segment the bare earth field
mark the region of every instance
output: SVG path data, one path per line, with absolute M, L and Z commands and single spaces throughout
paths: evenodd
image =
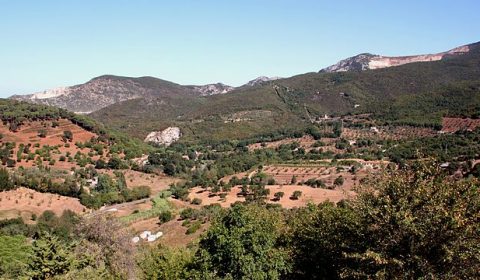
M 26 221 L 30 220 L 32 214 L 36 214 L 38 216 L 47 210 L 52 210 L 56 215 L 61 215 L 64 210 L 71 210 L 78 214 L 81 214 L 88 210 L 82 205 L 80 203 L 78 199 L 57 195 L 58 194 L 42 193 L 21 187 L 15 190 L 0 192 L 0 219 L 14 218 L 21 216 Z
M 462 118 L 443 118 L 442 121 L 442 131 L 445 132 L 449 133 L 453 133 L 460 130 L 473 130 L 480 126 L 480 119 Z
M 276 148 L 284 144 L 290 144 L 294 142 L 300 143 L 300 147 L 307 148 L 311 147 L 316 141 L 309 135 L 298 138 L 292 138 L 284 139 L 277 141 L 269 142 L 265 142 L 262 147 L 262 143 L 255 143 L 248 146 L 249 150 L 253 150 L 265 148 Z
M 330 190 L 297 185 L 272 185 L 265 187 L 270 190 L 270 194 L 268 197 L 268 203 L 279 203 L 285 208 L 290 208 L 304 206 L 309 203 L 313 203 L 317 204 L 326 201 L 337 202 L 343 199 L 354 196 L 354 192 L 341 188 Z M 193 188 L 189 195 L 189 199 L 198 198 L 202 199 L 202 205 L 219 204 L 223 207 L 228 207 L 232 204 L 238 201 L 245 201 L 244 197 L 238 195 L 241 190 L 240 186 L 235 186 L 226 196 L 224 200 L 217 195 L 213 196 L 209 191 L 206 191 L 198 187 L 197 188 Z M 297 200 L 290 199 L 290 196 L 297 190 L 302 191 L 302 196 Z M 275 192 L 284 192 L 285 194 L 283 198 L 278 201 L 273 200 Z

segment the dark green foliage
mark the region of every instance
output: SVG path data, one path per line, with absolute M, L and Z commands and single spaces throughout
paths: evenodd
M 186 219 L 191 219 L 193 217 L 195 210 L 192 208 L 187 208 L 183 209 L 180 213 L 180 218 L 185 220 Z
M 13 189 L 14 187 L 14 185 L 10 178 L 9 171 L 4 168 L 0 168 L 0 191 L 4 191 Z
M 160 223 L 165 223 L 173 219 L 173 215 L 171 211 L 164 211 L 160 214 L 159 219 Z
M 107 164 L 104 160 L 100 159 L 96 161 L 95 166 L 96 169 L 103 169 L 107 168 Z
M 294 191 L 290 197 L 290 199 L 294 200 L 298 200 L 301 197 L 302 193 L 301 191 L 297 190 L 295 191 Z
M 279 201 L 284 195 L 284 192 L 276 192 L 274 195 L 274 199 L 275 201 Z
M 64 142 L 72 142 L 73 140 L 73 133 L 69 130 L 65 130 L 67 131 L 63 131 L 63 133 L 62 138 Z
M 55 236 L 48 233 L 45 233 L 38 239 L 33 242 L 31 262 L 29 264 L 31 279 L 49 279 L 55 276 L 63 274 L 68 271 L 72 261 L 69 257 L 68 253 L 69 249 L 67 245 L 63 243 Z
M 118 203 L 128 202 L 149 197 L 151 194 L 151 189 L 147 186 L 139 186 L 131 189 L 127 188 L 126 182 L 123 173 L 119 172 L 115 172 L 115 179 L 106 174 L 102 174 L 98 176 L 98 182 L 94 190 L 91 191 L 90 194 L 85 192 L 80 195 L 80 202 L 84 205 L 90 208 L 97 209 L 104 205 L 108 205 Z
M 477 163 L 472 169 L 470 172 L 470 174 L 476 177 L 476 178 L 480 178 L 480 163 Z
M 193 256 L 190 250 L 184 249 L 174 249 L 159 245 L 159 247 L 149 248 L 139 256 L 139 266 L 144 279 L 173 280 L 190 279 L 190 274 L 189 267 L 192 264 Z
M 290 267 L 288 260 L 288 255 L 286 251 L 277 247 L 280 235 L 281 219 L 277 213 L 258 206 L 249 206 L 235 205 L 215 221 L 200 242 L 196 257 L 196 266 L 203 275 L 203 279 L 209 275 L 220 278 L 235 279 L 278 279 L 288 271 Z
M 19 218 L 0 220 L 0 235 L 6 235 L 13 236 L 17 235 L 30 236 L 33 234 L 34 230 L 24 223 L 23 219 L 19 217 Z
M 319 179 L 315 179 L 311 178 L 313 179 L 308 179 L 305 183 L 305 185 L 307 185 L 311 187 L 318 188 L 326 188 L 326 186 L 323 180 Z
M 42 130 L 39 130 L 37 135 L 39 136 L 37 137 L 44 138 L 47 136 L 47 131 L 45 129 L 40 129 Z
M 198 198 L 193 198 L 195 199 L 192 199 L 191 203 L 195 205 L 200 205 L 202 202 L 202 200 Z
M 293 272 L 288 279 L 337 279 L 341 278 L 341 270 L 351 264 L 345 259 L 344 254 L 354 252 L 356 248 L 362 248 L 362 227 L 356 214 L 351 208 L 343 207 L 337 207 L 331 203 L 323 203 L 317 206 L 311 205 L 307 207 L 296 210 L 288 216 L 289 225 L 292 230 L 290 238 L 288 242 L 293 252 L 294 267 Z
M 342 186 L 344 183 L 344 178 L 341 176 L 337 177 L 334 181 L 334 185 L 337 186 Z
M 342 278 L 353 279 L 396 279 L 400 276 L 406 279 L 463 279 L 478 278 L 478 257 L 480 253 L 479 243 L 480 195 L 478 181 L 461 181 L 455 182 L 447 179 L 435 164 L 421 164 L 408 171 L 402 171 L 389 174 L 385 178 L 373 180 L 362 188 L 356 200 L 351 202 L 344 201 L 336 207 L 328 203 L 297 210 L 288 220 L 293 231 L 289 239 L 294 253 L 295 269 L 291 279 L 337 279 Z
M 367 249 L 348 256 L 351 261 L 356 262 L 360 269 L 348 270 L 348 274 L 370 276 L 374 275 L 390 278 L 396 275 L 404 275 L 410 278 L 424 278 L 431 275 L 435 278 L 470 278 L 479 272 L 476 267 L 480 253 L 478 240 L 480 212 L 479 181 L 468 181 L 452 182 L 444 178 L 436 165 L 430 164 L 421 164 L 412 171 L 401 174 L 396 174 L 380 182 L 373 183 L 362 192 L 354 208 L 363 222 L 368 226 L 365 233 Z
M 454 134 L 444 135 L 439 135 L 434 137 L 420 138 L 400 143 L 389 150 L 388 155 L 391 160 L 397 163 L 404 163 L 406 160 L 417 159 L 428 156 L 444 162 L 447 161 L 455 161 L 475 159 L 480 156 L 480 129 L 471 132 L 465 131 L 461 131 Z

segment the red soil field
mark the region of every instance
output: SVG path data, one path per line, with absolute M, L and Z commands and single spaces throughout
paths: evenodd
M 87 142 L 93 137 L 97 137 L 97 135 L 86 130 L 74 124 L 70 121 L 65 119 L 58 120 L 59 126 L 54 128 L 53 129 L 51 121 L 35 121 L 29 122 L 21 126 L 19 130 L 15 132 L 10 131 L 7 126 L 0 123 L 0 132 L 3 136 L 0 142 L 16 142 L 16 147 L 14 150 L 14 159 L 16 159 L 16 153 L 18 150 L 20 144 L 26 145 L 30 143 L 33 146 L 29 149 L 33 152 L 37 149 L 41 148 L 45 145 L 53 146 L 60 145 L 59 150 L 60 154 L 51 153 L 51 157 L 56 161 L 54 167 L 60 169 L 69 169 L 76 166 L 76 162 L 59 161 L 60 156 L 70 152 L 73 157 L 77 151 L 86 154 L 91 150 L 87 148 L 81 149 L 75 146 L 75 142 Z M 65 143 L 62 139 L 63 132 L 68 130 L 72 131 L 73 137 L 73 141 L 69 143 L 69 147 L 65 147 Z M 31 167 L 36 165 L 34 160 L 27 161 L 23 159 L 21 162 L 17 162 L 15 166 Z M 47 133 L 46 137 L 42 138 L 38 136 L 38 131 L 44 129 Z M 41 146 L 38 148 L 33 147 L 37 143 Z M 97 160 L 99 156 L 93 156 L 92 159 Z M 44 162 L 44 165 L 48 165 L 48 162 Z
M 31 215 L 34 214 L 38 216 L 46 210 L 50 210 L 60 216 L 64 210 L 71 210 L 78 214 L 81 214 L 90 211 L 80 204 L 79 200 L 75 198 L 67 197 L 49 193 L 42 193 L 21 187 L 17 189 L 8 191 L 0 192 L 0 219 L 13 218 L 20 216 L 27 222 L 31 219 Z
M 341 188 L 333 190 L 314 188 L 308 186 L 292 185 L 272 185 L 265 187 L 270 190 L 270 194 L 267 200 L 270 203 L 278 203 L 282 205 L 282 207 L 289 208 L 304 206 L 309 203 L 313 203 L 317 204 L 324 201 L 328 201 L 337 202 L 343 199 L 355 196 L 353 192 Z M 197 187 L 192 189 L 189 195 L 190 199 L 198 198 L 202 200 L 202 205 L 208 205 L 217 203 L 224 207 L 228 207 L 232 204 L 238 201 L 245 201 L 244 197 L 237 194 L 241 191 L 240 186 L 236 186 L 226 195 L 225 199 L 220 198 L 218 195 L 212 196 L 210 192 Z M 290 199 L 290 197 L 296 189 L 302 192 L 301 197 L 297 200 Z M 285 194 L 283 198 L 279 201 L 275 201 L 273 200 L 275 192 L 284 192 Z
M 480 119 L 462 118 L 449 118 L 447 117 L 442 119 L 442 130 L 443 132 L 452 133 L 462 130 L 474 130 L 478 127 L 480 127 Z

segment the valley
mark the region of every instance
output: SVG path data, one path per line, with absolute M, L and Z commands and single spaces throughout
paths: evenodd
M 207 277 L 201 268 L 217 264 L 214 256 L 228 250 L 251 252 L 250 244 L 279 254 L 282 264 L 295 266 L 299 274 L 307 273 L 301 262 L 311 263 L 330 251 L 327 262 L 331 269 L 332 260 L 344 263 L 349 269 L 370 259 L 369 247 L 379 251 L 388 249 L 375 247 L 393 238 L 403 245 L 403 236 L 417 236 L 429 246 L 435 241 L 421 239 L 432 231 L 435 237 L 446 232 L 443 214 L 437 215 L 438 208 L 453 221 L 464 215 L 451 231 L 470 240 L 478 238 L 478 180 L 480 176 L 480 44 L 476 43 L 431 57 L 389 58 L 389 67 L 365 67 L 350 69 L 351 61 L 318 73 L 308 73 L 286 78 L 258 78 L 238 87 L 231 87 L 221 83 L 198 86 L 182 85 L 151 77 L 134 78 L 108 75 L 97 77 L 84 84 L 23 96 L 0 100 L 0 237 L 17 238 L 30 249 L 38 240 L 75 247 L 70 256 L 75 259 L 85 259 L 85 267 L 75 266 L 76 273 L 117 275 L 119 279 L 130 279 L 124 265 L 109 264 L 111 255 L 146 274 L 151 268 L 148 261 L 168 266 L 180 259 L 182 273 L 198 273 L 203 277 L 185 279 L 224 279 Z M 104 260 L 100 265 L 89 260 L 91 256 Z M 90 256 L 85 257 L 80 246 L 88 248 Z M 396 256 L 387 262 L 395 263 L 403 256 Z M 311 256 L 309 248 L 322 249 Z M 18 275 L 26 269 L 24 262 Z

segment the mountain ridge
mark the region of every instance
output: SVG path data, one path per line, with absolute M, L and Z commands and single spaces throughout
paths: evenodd
M 329 73 L 340 72 L 357 71 L 372 70 L 398 66 L 411 63 L 435 61 L 441 60 L 447 57 L 461 55 L 469 52 L 471 48 L 479 44 L 479 42 L 476 43 L 468 44 L 451 49 L 451 50 L 433 54 L 427 54 L 403 56 L 385 56 L 368 53 L 363 53 L 341 60 L 337 63 L 320 70 L 319 73 Z
M 240 87 L 235 87 L 220 83 L 201 85 L 181 85 L 173 82 L 150 76 L 132 77 L 109 75 L 103 75 L 93 78 L 85 83 L 71 86 L 55 88 L 24 95 L 14 95 L 8 98 L 16 100 L 58 107 L 82 114 L 88 114 L 99 110 L 113 104 L 139 98 L 145 98 L 149 99 L 156 98 L 180 98 L 183 96 L 209 96 L 219 94 L 225 94 L 242 87 L 254 87 L 280 78 L 276 77 L 270 78 L 262 76 L 250 81 Z

